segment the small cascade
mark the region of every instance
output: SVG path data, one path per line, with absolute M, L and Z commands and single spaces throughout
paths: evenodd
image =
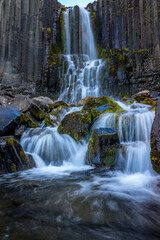
M 60 135 L 57 130 L 57 127 L 53 128 L 48 127 L 48 128 L 41 129 L 43 128 L 38 128 L 34 130 L 33 129 L 28 131 L 24 133 L 21 139 L 21 144 L 24 150 L 32 156 L 35 162 L 37 167 L 42 167 L 50 165 L 57 166 L 61 166 L 66 162 L 67 162 L 74 165 L 75 166 L 81 166 L 85 164 L 85 157 L 87 149 L 86 143 L 85 145 L 78 143 L 74 140 L 68 135 Z
M 130 106 L 122 103 L 118 102 L 121 107 L 128 112 L 121 115 L 113 114 L 105 114 L 94 124 L 94 128 L 103 127 L 113 127 L 118 129 L 119 136 L 121 144 L 121 148 L 118 155 L 117 160 L 117 167 L 124 169 L 128 173 L 132 173 L 150 171 L 151 173 L 152 169 L 150 159 L 150 137 L 151 129 L 154 118 L 155 112 L 149 111 L 149 107 L 144 105 L 135 103 Z
M 64 55 L 60 55 L 60 66 L 59 70 L 60 86 L 61 86 L 59 100 L 62 100 L 71 103 L 77 102 L 83 98 L 87 96 L 93 96 L 97 97 L 103 95 L 102 85 L 106 70 L 106 62 L 101 59 L 97 59 L 97 53 L 92 30 L 90 18 L 90 13 L 83 8 L 77 7 L 67 9 L 67 11 L 63 13 L 63 17 L 64 27 L 63 31 L 64 39 Z

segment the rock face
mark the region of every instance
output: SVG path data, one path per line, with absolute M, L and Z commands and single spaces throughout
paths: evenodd
M 9 134 L 13 134 L 20 121 L 20 113 L 18 109 L 11 107 L 6 107 L 0 106 L 0 136 L 3 136 Z
M 12 85 L 15 89 L 20 88 L 22 90 L 27 90 L 34 93 L 36 87 L 43 86 L 43 88 L 51 87 L 53 91 L 55 79 L 52 78 L 53 85 L 49 80 L 50 78 L 46 79 L 44 75 L 49 56 L 49 42 L 52 34 L 52 44 L 55 45 L 58 38 L 59 25 L 58 20 L 60 12 L 59 13 L 60 4 L 58 4 L 56 0 L 35 0 L 31 1 L 25 0 L 1 0 L 0 3 L 0 82 L 6 85 Z M 49 71 L 47 67 L 47 71 Z
M 96 12 L 98 35 L 97 40 L 103 49 L 102 54 L 106 51 L 108 66 L 108 76 L 106 82 L 104 84 L 104 88 L 107 84 L 113 86 L 113 83 L 120 83 L 116 86 L 130 84 L 141 89 L 152 89 L 160 86 L 160 31 L 158 26 L 160 25 L 160 17 L 159 13 L 160 9 L 160 1 L 156 0 L 152 1 L 148 0 L 120 0 L 99 0 L 87 6 L 92 12 Z
M 151 138 L 151 160 L 153 167 L 153 168 L 156 172 L 160 174 L 160 98 L 157 103 L 156 109 L 156 113 L 154 122 L 152 127 Z
M 91 137 L 89 141 L 87 156 L 87 160 L 89 164 L 93 164 L 97 166 L 106 166 L 109 168 L 113 167 L 115 163 L 115 160 L 118 147 L 119 149 L 120 144 L 118 134 L 115 129 L 111 128 L 101 128 L 99 129 L 95 129 L 93 132 Z
M 0 138 L 0 173 L 10 173 L 25 170 L 31 168 L 35 166 L 33 162 L 26 156 L 20 144 L 12 138 Z

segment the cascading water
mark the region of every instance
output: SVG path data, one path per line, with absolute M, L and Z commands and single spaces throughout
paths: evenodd
M 60 55 L 60 60 L 61 66 L 59 70 L 60 86 L 61 86 L 59 99 L 69 103 L 77 102 L 83 98 L 87 96 L 93 96 L 97 97 L 103 95 L 102 85 L 106 70 L 106 62 L 101 59 L 97 59 L 97 53 L 92 30 L 91 26 L 90 13 L 83 8 L 75 7 L 74 8 L 70 8 L 65 12 L 63 14 L 64 28 L 63 32 L 64 38 L 64 55 Z
M 100 119 L 98 119 L 93 128 L 105 127 L 109 127 L 118 129 L 119 137 L 121 145 L 118 156 L 117 161 L 117 167 L 124 169 L 128 173 L 144 172 L 147 171 L 152 172 L 152 168 L 150 158 L 150 137 L 151 129 L 155 115 L 154 111 L 149 111 L 149 107 L 144 105 L 135 103 L 130 106 L 122 103 L 118 102 L 123 109 L 127 111 L 126 113 L 120 115 L 114 114 L 106 114 L 102 115 Z
M 43 239 L 47 240 L 56 239 L 68 239 L 72 240 L 91 239 L 100 240 L 104 239 L 125 240 L 160 240 L 160 211 L 160 178 L 152 174 L 150 159 L 150 132 L 155 113 L 146 106 L 141 104 L 128 105 L 117 102 L 127 112 L 122 114 L 107 113 L 101 116 L 94 124 L 92 128 L 107 127 L 113 127 L 118 130 L 121 146 L 116 162 L 117 171 L 99 170 L 94 170 L 90 167 L 85 165 L 85 157 L 87 149 L 87 143 L 78 143 L 69 136 L 59 134 L 56 127 L 31 129 L 24 133 L 21 139 L 21 143 L 24 149 L 35 161 L 37 168 L 9 175 L 0 176 L 0 239 L 27 240 Z M 105 73 L 105 62 L 97 58 L 89 14 L 85 9 L 76 7 L 64 11 L 64 54 L 60 58 L 62 66 L 60 70 L 61 92 L 59 99 L 71 103 L 76 102 L 87 95 L 98 96 L 103 94 L 101 83 Z M 65 109 L 60 116 L 59 122 L 67 114 L 81 109 L 72 107 L 69 109 Z

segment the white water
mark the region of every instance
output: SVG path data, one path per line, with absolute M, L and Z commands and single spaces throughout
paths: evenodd
M 92 30 L 91 26 L 90 15 L 88 11 L 83 8 L 79 8 L 79 17 L 77 12 L 77 8 L 68 8 L 67 11 L 63 13 L 64 27 L 64 33 L 63 31 L 64 39 L 64 55 L 61 55 L 60 60 L 61 66 L 59 71 L 60 85 L 61 86 L 59 99 L 69 103 L 77 102 L 83 98 L 87 96 L 93 96 L 97 97 L 103 94 L 102 83 L 105 75 L 106 67 L 106 62 L 101 59 L 97 59 L 97 53 Z
M 57 130 L 57 127 L 53 128 L 47 127 L 49 128 L 43 128 L 45 129 L 38 128 L 34 130 L 28 130 L 30 131 L 24 133 L 21 139 L 21 144 L 26 153 L 30 153 L 35 161 L 37 167 L 43 168 L 43 167 L 51 165 L 52 166 L 61 166 L 65 164 L 67 162 L 71 167 L 71 165 L 76 166 L 81 166 L 85 165 L 85 157 L 87 149 L 86 143 L 82 144 L 78 143 L 68 135 L 64 134 L 64 135 L 59 134 Z
M 121 145 L 118 156 L 117 161 L 117 167 L 124 169 L 126 173 L 134 173 L 139 172 L 143 173 L 147 171 L 152 172 L 152 168 L 150 158 L 150 137 L 151 129 L 155 114 L 153 111 L 149 111 L 149 107 L 144 105 L 135 103 L 131 105 L 127 105 L 120 102 L 118 102 L 121 107 L 128 112 L 118 116 L 117 114 L 105 114 L 100 117 L 94 125 L 93 128 L 105 127 L 114 128 L 118 129 L 118 132 Z

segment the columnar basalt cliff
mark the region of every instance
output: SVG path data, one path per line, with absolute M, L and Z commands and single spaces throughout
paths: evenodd
M 96 12 L 98 31 L 98 36 L 97 40 L 101 48 L 100 52 L 101 56 L 106 55 L 108 66 L 108 77 L 105 83 L 119 83 L 120 85 L 127 84 L 131 84 L 137 88 L 141 88 L 142 89 L 147 87 L 153 89 L 160 86 L 160 33 L 159 29 L 160 21 L 160 2 L 157 0 L 152 1 L 150 0 L 99 0 L 88 6 L 92 12 Z
M 59 18 L 61 5 L 55 0 L 35 0 L 31 1 L 27 0 L 1 0 L 0 3 L 0 82 L 4 85 L 9 85 L 16 89 L 20 87 L 19 91 L 23 92 L 23 89 L 30 89 L 32 92 L 38 87 L 44 88 L 52 85 L 54 88 L 55 84 L 49 82 L 48 74 L 50 74 L 47 65 L 49 53 L 49 43 L 56 44 L 59 28 Z

